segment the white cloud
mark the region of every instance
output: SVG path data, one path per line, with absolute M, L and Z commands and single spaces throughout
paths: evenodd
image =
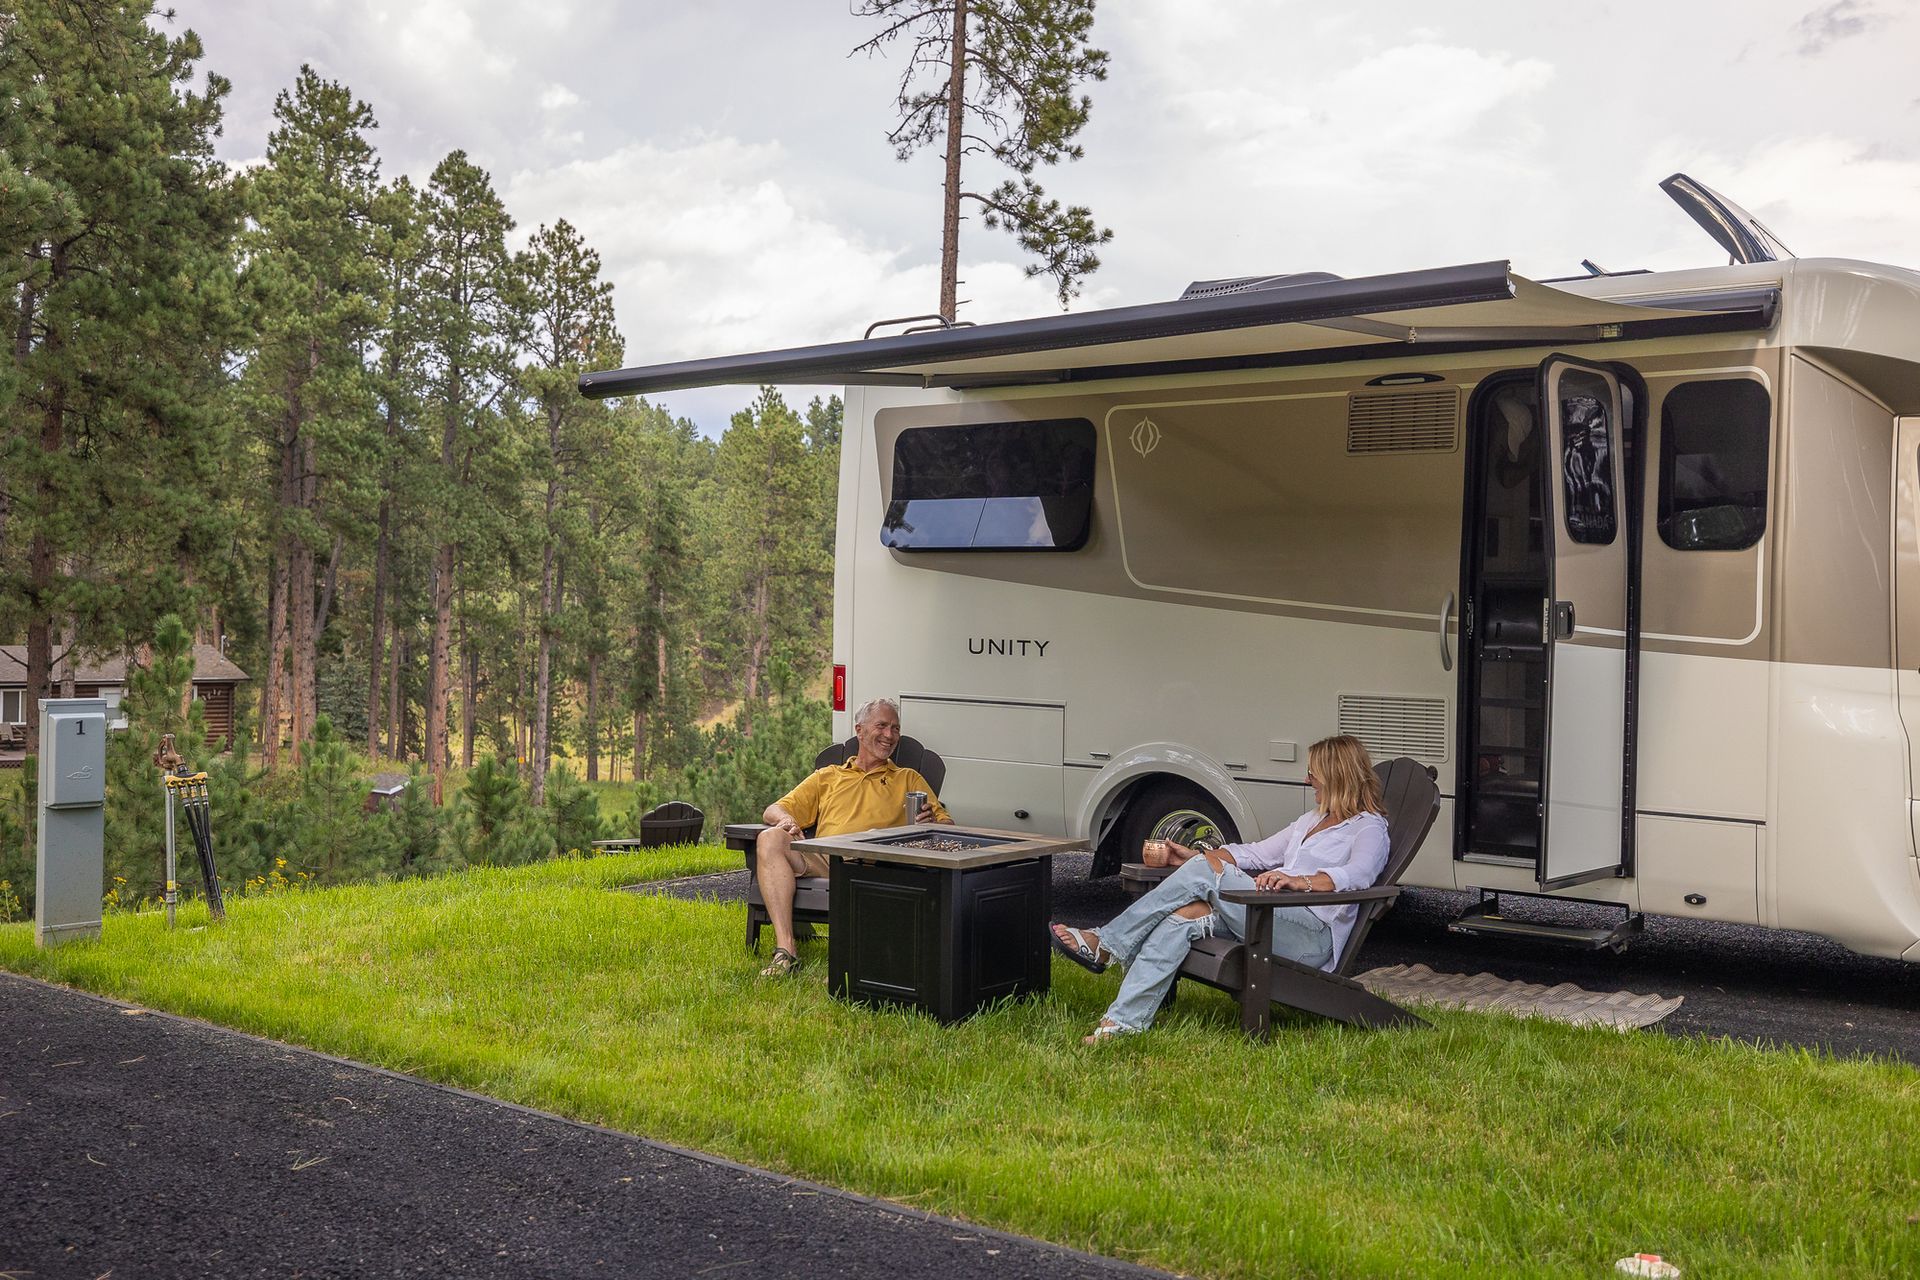
M 937 263 L 900 245 L 875 242 L 838 217 L 830 200 L 785 176 L 795 163 L 782 146 L 709 136 L 677 147 L 638 142 L 603 157 L 514 173 L 503 185 L 503 196 L 528 226 L 564 215 L 600 253 L 612 281 L 630 364 L 645 364 L 857 338 L 875 319 L 932 311 L 937 304 Z M 1055 310 L 1047 283 L 1025 279 L 1019 266 L 974 253 L 964 272 L 967 316 L 996 320 Z
M 559 112 L 580 105 L 581 97 L 563 84 L 551 84 L 539 94 L 538 105 L 545 112 Z

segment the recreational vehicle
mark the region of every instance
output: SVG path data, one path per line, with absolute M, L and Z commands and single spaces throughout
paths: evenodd
M 1305 745 L 1336 731 L 1436 767 L 1447 807 L 1402 882 L 1483 893 L 1461 927 L 1531 929 L 1494 909 L 1501 894 L 1556 895 L 1619 909 L 1573 941 L 1619 947 L 1647 913 L 1812 931 L 1869 955 L 1920 957 L 1920 273 L 1862 262 L 1795 258 L 1743 210 L 1680 174 L 1662 184 L 1732 258 L 1718 268 L 1533 282 L 1497 262 L 1355 279 L 1294 275 L 1199 282 L 1171 302 L 584 375 L 582 392 L 600 398 L 719 384 L 816 383 L 847 387 L 834 577 L 835 734 L 865 698 L 897 695 L 907 729 L 949 760 L 945 798 L 960 820 L 1092 839 L 1095 874 L 1110 874 L 1152 835 L 1254 839 L 1305 811 Z

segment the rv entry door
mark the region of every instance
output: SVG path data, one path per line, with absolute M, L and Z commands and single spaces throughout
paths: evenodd
M 1539 366 L 1539 403 L 1550 449 L 1541 473 L 1552 553 L 1541 610 L 1546 649 L 1547 715 L 1537 879 L 1544 890 L 1616 875 L 1629 855 L 1628 757 L 1629 693 L 1628 603 L 1631 541 L 1622 392 L 1618 378 L 1603 367 L 1556 355 Z

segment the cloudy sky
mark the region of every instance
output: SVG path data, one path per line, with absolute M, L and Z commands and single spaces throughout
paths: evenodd
M 1308 269 L 1355 275 L 1504 258 L 1534 277 L 1577 273 L 1583 256 L 1610 268 L 1699 266 L 1724 259 L 1654 184 L 1681 169 L 1747 206 L 1800 255 L 1859 257 L 1920 268 L 1920 90 L 1910 73 L 1920 45 L 1920 0 L 1601 0 L 1581 6 L 1430 0 L 1103 0 L 1094 41 L 1110 53 L 1110 79 L 1095 86 L 1083 160 L 1041 175 L 1051 194 L 1088 206 L 1115 235 L 1076 310 L 1171 299 L 1192 279 Z M 848 56 L 874 28 L 836 0 L 315 0 L 175 0 L 177 25 L 200 33 L 210 67 L 233 81 L 222 154 L 239 164 L 263 155 L 274 100 L 304 62 L 348 85 L 374 109 L 385 173 L 424 177 L 449 150 L 462 149 L 490 172 L 521 232 L 564 216 L 603 254 L 632 365 L 854 338 L 873 320 L 937 307 L 939 159 L 898 163 L 886 142 L 900 57 Z M 1026 279 L 1013 240 L 972 221 L 962 228 L 963 317 L 983 322 L 1057 311 L 1050 284 Z M 664 395 L 661 402 L 715 434 L 751 392 L 725 389 Z

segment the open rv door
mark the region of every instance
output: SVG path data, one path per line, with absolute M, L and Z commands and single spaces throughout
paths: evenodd
M 1549 593 L 1542 603 L 1547 660 L 1547 722 L 1537 879 L 1544 890 L 1617 875 L 1631 853 L 1630 751 L 1631 695 L 1629 616 L 1631 517 L 1624 452 L 1626 424 L 1620 380 L 1604 367 L 1556 355 L 1539 366 L 1539 405 L 1548 430 L 1548 464 L 1541 469 L 1552 544 Z

